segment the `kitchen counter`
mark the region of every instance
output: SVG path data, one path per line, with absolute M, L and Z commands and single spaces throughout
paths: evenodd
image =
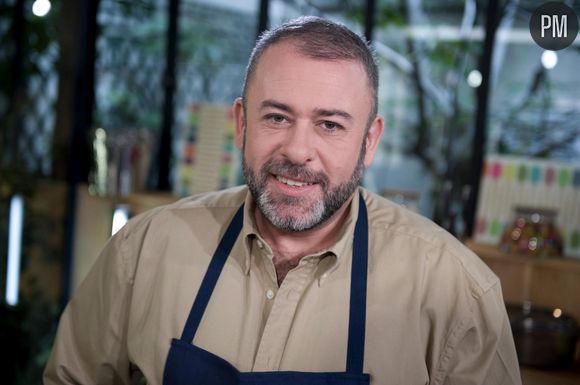
M 568 370 L 543 370 L 528 368 L 521 368 L 522 385 L 580 385 L 580 369 L 576 368 Z
M 559 308 L 580 321 L 580 268 L 580 260 L 576 259 L 558 257 L 550 258 L 542 258 L 503 253 L 496 246 L 479 244 L 468 240 L 465 244 L 480 257 L 496 274 L 500 278 L 504 299 L 507 303 L 520 304 L 524 301 L 529 301 L 533 304 L 551 308 Z M 573 368 L 565 370 L 544 370 L 525 367 L 521 368 L 522 381 L 523 385 L 580 385 L 580 347 L 576 355 L 576 363 Z

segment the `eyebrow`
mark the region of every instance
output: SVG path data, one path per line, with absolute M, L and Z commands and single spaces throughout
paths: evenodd
M 316 108 L 314 111 L 316 116 L 325 117 L 339 116 L 347 120 L 352 121 L 353 119 L 352 115 L 345 111 L 337 109 L 330 109 Z M 290 113 L 294 112 L 292 108 L 289 105 L 270 99 L 263 101 L 260 106 L 260 110 L 268 108 L 274 108 Z
M 260 110 L 262 110 L 268 108 L 275 108 L 289 113 L 293 113 L 293 110 L 289 105 L 269 99 L 263 101 L 260 106 Z

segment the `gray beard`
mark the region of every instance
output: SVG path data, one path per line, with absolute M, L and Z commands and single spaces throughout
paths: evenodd
M 304 166 L 295 164 L 287 160 L 276 162 L 269 160 L 262 167 L 258 176 L 246 163 L 244 150 L 242 162 L 245 178 L 254 199 L 259 210 L 273 225 L 281 230 L 291 232 L 300 232 L 312 229 L 324 223 L 341 208 L 357 189 L 363 174 L 364 167 L 365 145 L 364 140 L 358 160 L 352 175 L 347 181 L 331 188 L 328 176 L 322 172 L 313 172 Z M 284 197 L 276 201 L 266 189 L 267 180 L 270 174 L 279 174 L 281 173 L 305 182 L 317 183 L 322 187 L 323 195 L 322 199 L 315 202 L 311 206 L 306 214 L 290 215 L 282 215 L 280 209 L 282 205 L 291 206 L 302 208 L 307 200 L 295 197 Z

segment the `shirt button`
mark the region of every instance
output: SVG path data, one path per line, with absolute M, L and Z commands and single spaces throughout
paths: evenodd
M 257 244 L 260 249 L 263 249 L 264 246 L 262 241 L 258 239 L 257 242 Z
M 274 298 L 274 292 L 271 290 L 267 290 L 266 295 L 267 298 L 271 300 L 272 299 Z

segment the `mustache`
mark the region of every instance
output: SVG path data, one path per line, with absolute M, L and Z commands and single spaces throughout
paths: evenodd
M 322 185 L 323 187 L 327 187 L 329 183 L 329 178 L 324 172 L 312 170 L 306 166 L 294 163 L 286 159 L 275 161 L 271 159 L 262 166 L 262 177 L 266 179 L 269 174 L 283 175 L 292 178 L 294 178 L 307 183 L 316 183 Z

